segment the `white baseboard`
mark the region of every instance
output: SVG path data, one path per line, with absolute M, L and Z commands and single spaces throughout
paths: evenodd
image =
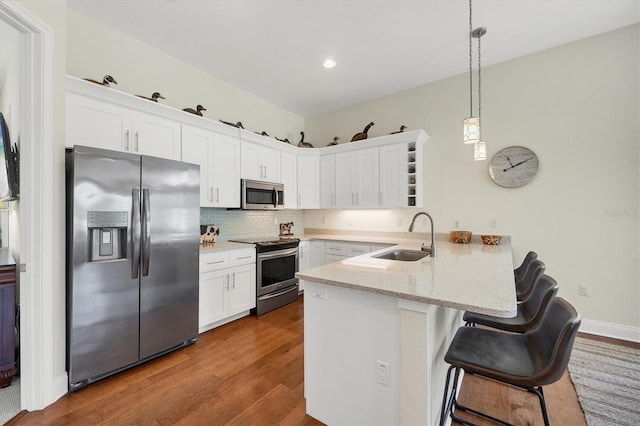
M 596 321 L 583 319 L 579 331 L 580 332 L 602 336 L 640 343 L 640 328 Z

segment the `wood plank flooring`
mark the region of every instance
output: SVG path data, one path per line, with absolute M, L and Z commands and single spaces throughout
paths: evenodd
M 271 424 L 294 425 L 318 425 L 322 423 L 306 415 L 303 385 L 303 296 L 297 302 L 259 317 L 247 317 L 203 334 L 195 344 L 93 384 L 72 394 L 68 394 L 44 410 L 19 414 L 7 425 L 77 425 L 98 424 L 121 425 L 264 425 Z M 460 402 L 492 412 L 496 416 L 519 425 L 542 425 L 540 409 L 535 395 L 476 377 L 465 376 L 460 395 Z M 551 425 L 585 425 L 584 416 L 569 378 L 567 373 L 558 383 L 544 388 Z

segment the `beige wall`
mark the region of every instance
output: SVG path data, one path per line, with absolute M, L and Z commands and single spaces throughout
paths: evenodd
M 461 143 L 462 121 L 468 114 L 468 75 L 461 75 L 305 120 L 305 129 L 310 141 L 329 141 L 336 135 L 347 141 L 369 121 L 375 121 L 369 136 L 387 134 L 405 123 L 410 129 L 424 128 L 430 136 L 425 147 L 425 210 L 433 213 L 437 232 L 449 232 L 457 219 L 461 227 L 477 233 L 499 233 L 512 235 L 515 261 L 517 265 L 528 250 L 535 250 L 546 264 L 548 273 L 559 281 L 561 295 L 575 305 L 585 319 L 640 328 L 639 225 L 640 112 L 639 107 L 639 26 L 635 25 L 483 69 L 483 138 L 487 141 L 489 158 L 504 146 L 521 145 L 531 148 L 540 157 L 541 169 L 534 181 L 523 188 L 505 189 L 492 183 L 487 174 L 487 162 L 473 162 L 473 147 Z M 406 230 L 411 217 L 417 210 L 404 210 L 359 212 L 349 211 L 305 211 L 305 226 L 315 228 Z M 591 285 L 591 297 L 579 297 L 578 284 Z M 490 229 L 490 218 L 498 219 L 498 229 Z M 482 49 L 492 49 L 489 37 Z
M 80 78 L 87 77 L 100 80 L 106 74 L 112 75 L 119 84 L 113 88 L 129 93 L 149 96 L 157 90 L 167 99 L 160 102 L 180 109 L 201 104 L 208 110 L 203 113 L 205 117 L 233 122 L 242 121 L 246 129 L 260 132 L 264 130 L 270 135 L 295 140 L 304 126 L 303 118 L 275 106 L 249 93 L 243 91 L 159 51 L 143 43 L 68 8 L 67 13 L 67 73 Z M 205 49 L 207 44 L 198 40 Z

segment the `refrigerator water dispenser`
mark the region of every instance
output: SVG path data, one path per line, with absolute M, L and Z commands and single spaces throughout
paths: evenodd
M 89 256 L 89 262 L 104 261 L 109 260 L 126 259 L 128 212 L 89 211 L 87 224 L 90 238 L 89 247 L 90 251 Z

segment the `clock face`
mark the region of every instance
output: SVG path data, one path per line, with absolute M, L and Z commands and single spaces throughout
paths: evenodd
M 530 182 L 536 175 L 539 169 L 539 161 L 537 156 L 534 152 L 527 148 L 519 146 L 512 146 L 503 149 L 494 155 L 489 165 L 489 174 L 492 180 L 497 184 L 504 187 L 514 188 L 522 186 Z

